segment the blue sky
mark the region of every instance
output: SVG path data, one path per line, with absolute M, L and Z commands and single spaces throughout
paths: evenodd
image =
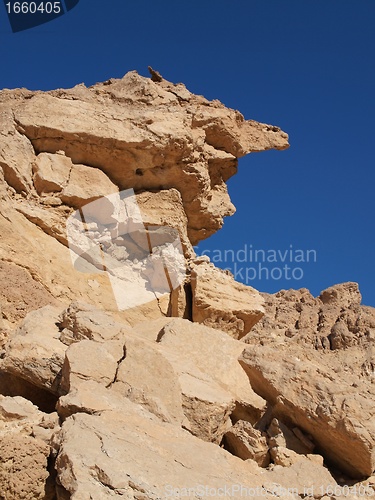
M 280 254 L 277 262 L 262 262 L 262 253 L 258 252 L 258 263 L 248 253 L 246 262 L 224 262 L 216 264 L 233 268 L 239 280 L 248 267 L 249 284 L 262 291 L 275 292 L 281 289 L 308 287 L 315 296 L 326 287 L 345 281 L 359 281 L 364 304 L 375 306 L 374 267 L 375 226 L 374 174 L 375 58 L 375 0 L 205 0 L 184 2 L 179 0 L 80 0 L 79 4 L 67 14 L 47 24 L 19 33 L 12 34 L 4 6 L 0 5 L 0 31 L 1 57 L 0 88 L 26 87 L 32 89 L 48 89 L 73 86 L 81 81 L 88 85 L 113 77 L 120 77 L 133 68 L 147 77 L 147 66 L 151 65 L 171 81 L 185 83 L 189 90 L 212 99 L 217 98 L 230 107 L 238 109 L 248 118 L 277 125 L 290 134 L 291 147 L 288 151 L 251 154 L 239 161 L 238 174 L 229 181 L 229 193 L 238 210 L 234 216 L 225 220 L 224 228 L 199 246 L 199 250 L 224 255 L 225 250 L 237 251 L 245 249 L 262 250 L 268 258 L 274 250 Z M 284 262 L 280 260 L 288 249 L 316 252 L 316 258 L 309 262 L 297 262 L 289 254 Z M 297 279 L 289 279 L 294 268 L 294 275 Z

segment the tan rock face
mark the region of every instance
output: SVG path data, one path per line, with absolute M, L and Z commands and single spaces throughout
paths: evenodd
M 330 463 L 350 475 L 357 477 L 370 476 L 375 467 L 375 426 L 373 376 L 373 341 L 375 321 L 374 309 L 360 306 L 361 297 L 356 284 L 346 283 L 329 288 L 315 299 L 305 290 L 280 292 L 274 296 L 266 296 L 266 315 L 245 340 L 251 345 L 245 350 L 240 360 L 254 390 L 273 406 L 272 415 L 289 425 L 298 427 L 311 437 L 316 446 Z
M 118 189 L 116 185 L 112 183 L 104 173 L 97 169 L 83 165 L 72 165 L 71 168 L 69 178 L 66 185 L 61 192 L 61 200 L 66 204 L 75 208 L 79 208 L 88 203 L 94 200 L 118 191 Z
M 98 342 L 102 342 L 118 338 L 124 330 L 130 330 L 127 326 L 120 322 L 115 320 L 113 316 L 91 305 L 80 302 L 72 302 L 69 307 L 60 312 L 56 324 L 60 332 L 59 340 L 64 344 L 68 346 L 73 343 L 83 340 L 94 340 Z
M 46 193 L 54 193 L 61 192 L 68 183 L 72 167 L 71 160 L 63 155 L 45 153 L 41 153 L 37 157 L 33 166 L 33 183 L 39 195 Z
M 172 85 L 152 70 L 152 80 L 133 72 L 118 80 L 44 93 L 19 90 L 0 92 L 0 277 L 3 284 L 0 294 L 0 496 L 8 499 L 35 498 L 73 500 L 114 498 L 145 499 L 222 496 L 260 498 L 339 498 L 336 481 L 349 482 L 345 474 L 366 479 L 364 496 L 373 496 L 375 443 L 373 392 L 375 321 L 374 309 L 360 306 L 361 297 L 356 283 L 336 284 L 315 299 L 306 289 L 282 291 L 275 295 L 260 294 L 194 254 L 193 245 L 220 229 L 224 217 L 234 212 L 224 182 L 236 172 L 237 159 L 249 152 L 287 148 L 287 136 L 276 127 L 245 120 L 240 113 L 190 93 L 182 84 Z M 72 242 L 71 221 L 80 222 L 85 230 Z M 121 308 L 115 284 L 127 285 L 118 290 L 128 309 Z M 80 253 L 79 242 L 85 243 L 92 236 L 89 247 Z M 170 285 L 182 268 L 183 278 Z M 126 270 L 137 271 L 129 278 Z
M 264 401 L 252 391 L 245 374 L 236 360 L 244 348 L 242 344 L 223 333 L 200 325 L 195 325 L 186 320 L 167 318 L 131 329 L 124 324 L 117 322 L 107 314 L 89 305 L 73 303 L 64 312 L 48 306 L 28 315 L 6 345 L 1 366 L 2 372 L 11 380 L 23 380 L 33 388 L 45 391 L 57 397 L 74 389 L 80 381 L 94 380 L 143 406 L 163 420 L 183 426 L 202 439 L 219 443 L 230 426 L 230 417 L 236 419 L 238 413 L 252 420 L 258 420 L 264 411 Z M 211 362 L 207 362 L 207 350 L 214 350 L 215 355 Z M 33 391 L 29 388 L 28 398 L 37 402 Z
M 5 182 L 19 192 L 23 191 L 28 192 L 32 187 L 32 161 L 35 155 L 32 145 L 28 139 L 21 133 L 17 129 L 12 112 L 12 106 L 15 102 L 13 91 L 1 91 L 1 108 L 0 133 L 1 137 L 0 146 L 0 163 L 4 176 Z M 28 91 L 15 91 L 21 99 L 30 94 Z
M 29 401 L 21 397 L 8 397 L 0 396 L 0 487 L 1 497 L 13 500 L 24 499 L 48 499 L 53 498 L 54 486 L 47 464 L 47 460 L 50 455 L 54 432 L 59 428 L 59 422 L 57 414 L 44 414 Z
M 181 386 L 175 370 L 169 361 L 157 347 L 154 342 L 139 337 L 139 333 L 135 333 L 127 336 L 125 346 L 126 354 L 118 365 L 116 375 L 113 379 L 113 391 L 141 405 L 163 421 L 181 425 L 190 426 L 183 410 L 182 401 Z
M 47 445 L 51 445 L 54 432 L 59 429 L 59 420 L 56 412 L 47 414 L 42 412 L 28 400 L 19 396 L 11 397 L 0 396 L 0 434 L 3 438 L 6 435 L 22 434 L 27 436 L 32 434 L 34 438 L 39 440 Z
M 3 372 L 21 379 L 25 380 L 40 389 L 45 389 L 50 392 L 57 393 L 59 388 L 62 364 L 64 360 L 65 346 L 60 342 L 59 338 L 60 332 L 56 325 L 59 315 L 59 310 L 50 306 L 47 306 L 40 310 L 31 312 L 25 319 L 5 347 L 5 354 L 1 367 Z
M 104 309 L 115 311 L 120 307 L 114 289 L 118 284 L 111 274 L 99 273 L 96 263 L 87 259 L 74 269 L 68 250 L 67 221 L 74 211 L 122 190 L 133 189 L 146 231 L 169 227 L 177 229 L 185 257 L 190 259 L 195 257 L 192 245 L 209 236 L 223 225 L 223 217 L 234 213 L 234 208 L 229 199 L 225 182 L 236 170 L 237 159 L 249 152 L 288 147 L 288 136 L 276 127 L 245 120 L 239 112 L 227 108 L 218 101 L 211 102 L 192 94 L 182 84 L 174 85 L 164 80 L 154 81 L 132 72 L 122 78 L 88 88 L 80 85 L 72 89 L 42 93 L 23 90 L 5 90 L 0 93 L 1 132 L 0 137 L 1 212 L 0 227 L 2 242 L 0 249 L 0 264 L 22 266 L 18 273 L 29 272 L 30 278 L 24 275 L 25 289 L 17 293 L 16 276 L 4 293 L 3 315 L 10 325 L 20 320 L 31 310 L 48 304 L 69 303 L 75 299 L 97 304 Z M 178 283 L 183 291 L 177 301 L 169 299 L 169 292 L 157 295 L 150 290 L 128 306 L 138 310 L 126 312 L 126 320 L 133 325 L 145 316 L 155 318 L 165 315 L 177 315 L 192 319 L 191 289 L 188 275 L 185 283 Z M 197 321 L 229 330 L 231 321 L 244 335 L 257 315 L 245 313 L 245 318 L 229 311 L 221 320 L 213 307 L 208 316 Z M 115 241 L 114 258 L 121 261 L 123 254 L 122 242 Z M 158 288 L 160 279 L 155 272 L 152 288 Z M 196 302 L 196 309 L 202 310 L 204 303 L 200 297 Z M 137 280 L 132 280 L 126 285 L 133 289 Z M 242 310 L 242 303 L 232 306 Z
M 163 320 L 164 326 L 156 328 L 157 323 L 148 325 L 144 324 L 138 325 L 135 329 L 139 334 L 146 335 L 150 338 L 156 340 L 160 350 L 173 366 L 179 378 L 184 399 L 184 409 L 190 416 L 194 416 L 195 411 L 191 411 L 191 407 L 200 408 L 200 416 L 190 420 L 196 429 L 200 429 L 201 438 L 204 434 L 208 440 L 219 441 L 229 424 L 228 417 L 230 412 L 231 419 L 236 421 L 242 418 L 254 423 L 259 420 L 265 410 L 265 401 L 253 392 L 237 360 L 243 349 L 243 344 L 229 337 L 223 332 L 178 319 L 171 321 Z M 215 431 L 215 425 L 209 419 L 217 401 L 216 409 L 222 416 L 221 423 Z M 205 402 L 210 406 L 211 410 L 204 410 Z M 160 331 L 156 339 L 155 331 Z M 209 357 L 206 353 L 213 353 Z M 191 392 L 194 386 L 195 393 Z
M 14 111 L 15 121 L 9 119 L 8 134 L 15 130 L 15 139 L 11 145 L 11 150 L 4 148 L 2 163 L 9 179 L 15 189 L 27 190 L 27 186 L 32 184 L 31 165 L 19 172 L 8 157 L 16 158 L 19 149 L 26 164 L 32 145 L 39 154 L 63 151 L 74 163 L 99 168 L 121 189 L 132 187 L 136 190 L 157 190 L 175 188 L 181 193 L 189 223 L 189 237 L 193 244 L 208 236 L 221 227 L 224 216 L 232 214 L 234 210 L 226 191 L 225 181 L 236 172 L 236 159 L 252 151 L 260 151 L 273 148 L 285 149 L 288 145 L 287 135 L 275 127 L 244 120 L 240 113 L 226 108 L 217 101 L 211 103 L 202 97 L 193 95 L 181 86 L 175 86 L 167 82 L 156 83 L 131 71 L 122 80 L 112 80 L 109 85 L 99 84 L 89 89 L 80 86 L 67 91 L 59 90 L 43 94 L 19 91 L 3 91 L 1 103 L 4 114 Z M 81 179 L 83 174 L 78 171 L 72 176 Z M 70 201 L 74 196 L 73 182 Z M 40 175 L 37 181 L 40 188 Z
M 273 470 L 269 472 L 265 486 L 271 489 L 275 488 L 276 493 L 278 491 L 276 485 L 281 484 L 288 484 L 287 490 L 291 495 L 303 497 L 307 495 L 310 497 L 321 498 L 324 492 L 333 492 L 337 486 L 338 493 L 340 490 L 330 472 L 321 465 L 320 461 L 315 459 L 316 456 L 303 457 L 299 456 L 299 460 L 287 467 L 280 465 L 274 466 Z M 281 489 L 282 494 L 279 496 L 285 496 L 285 492 Z M 342 492 L 346 491 L 344 488 Z
M 187 230 L 188 222 L 181 195 L 176 189 L 169 189 L 160 191 L 156 193 L 147 191 L 139 193 L 136 197 L 145 227 L 160 226 L 172 227 L 178 230 L 183 247 L 184 253 L 187 258 L 192 258 L 195 254 L 187 234 Z
M 266 438 L 259 430 L 253 428 L 253 426 L 248 422 L 240 420 L 225 434 L 225 441 L 229 450 L 235 455 L 238 456 L 244 460 L 251 459 L 255 460 L 261 467 L 266 467 L 270 463 L 269 451 Z
M 60 380 L 60 385 L 54 389 L 58 399 L 57 410 L 63 425 L 57 433 L 57 418 L 42 413 L 28 401 L 18 397 L 0 399 L 0 413 L 6 421 L 6 433 L 27 433 L 31 427 L 35 437 L 48 445 L 53 457 L 57 456 L 58 498 L 81 498 L 88 493 L 104 498 L 122 494 L 136 499 L 139 491 L 147 498 L 159 498 L 169 488 L 196 488 L 199 483 L 213 488 L 235 487 L 238 481 L 246 487 L 259 487 L 264 497 L 281 493 L 293 485 L 303 494 L 303 484 L 314 485 L 315 489 L 337 485 L 323 465 L 323 458 L 310 453 L 320 444 L 315 435 L 309 435 L 301 419 L 298 423 L 287 419 L 294 413 L 278 411 L 278 403 L 266 409 L 264 400 L 252 391 L 246 374 L 237 361 L 244 348 L 244 343 L 231 338 L 225 333 L 178 318 L 167 318 L 141 323 L 132 329 L 92 306 L 74 303 L 70 307 L 60 312 L 48 307 L 29 314 L 5 348 L 1 369 L 9 373 L 16 372 L 46 391 L 51 391 L 51 380 Z M 52 361 L 54 352 L 60 352 L 60 378 L 53 379 Z M 48 475 L 44 466 L 38 484 L 44 484 Z M 217 446 L 224 436 L 224 445 L 231 453 Z M 48 342 L 51 332 L 54 343 L 47 352 Z M 232 496 L 242 496 L 235 489 Z M 28 368 L 23 375 L 21 364 Z M 266 393 L 269 404 L 274 400 Z M 285 376 L 280 383 L 287 386 Z M 32 342 L 36 349 L 29 349 Z M 287 470 L 284 475 L 279 468 Z
M 226 489 L 228 496 L 242 497 L 244 489 L 257 488 L 264 499 L 284 494 L 292 483 L 303 493 L 303 483 L 319 488 L 336 485 L 335 480 L 323 466 L 323 460 L 297 455 L 291 465 L 285 482 L 275 465 L 269 471 L 259 468 L 256 462 L 267 465 L 269 458 L 266 434 L 255 429 L 247 422 L 239 421 L 228 434 L 234 434 L 234 447 L 239 454 L 240 442 L 247 451 L 244 461 L 228 453 L 224 448 L 205 442 L 209 421 L 213 427 L 217 424 L 217 413 L 211 414 L 212 407 L 209 403 L 209 390 L 216 386 L 215 402 L 220 394 L 219 387 L 228 394 L 235 378 L 239 381 L 236 387 L 241 387 L 241 374 L 228 361 L 237 359 L 228 354 L 242 348 L 243 344 L 217 331 L 198 325 L 189 325 L 189 321 L 165 319 L 138 325 L 135 338 L 125 337 L 126 355 L 115 363 L 120 354 L 117 343 L 112 341 L 98 342 L 85 340 L 71 345 L 67 351 L 63 377 L 68 380 L 69 393 L 59 399 L 58 411 L 64 422 L 61 431 L 55 440 L 59 449 L 56 462 L 58 481 L 74 500 L 88 495 L 102 497 L 123 496 L 130 498 L 176 498 L 188 489 L 198 495 L 205 491 L 221 493 Z M 202 413 L 204 406 L 190 404 L 186 423 L 182 422 L 183 427 L 191 426 L 190 432 L 183 430 L 177 412 L 169 422 L 159 411 L 164 407 L 172 417 L 173 407 L 177 408 L 178 398 L 169 383 L 166 359 L 175 372 L 174 380 L 181 387 L 182 407 L 185 413 L 184 399 L 190 397 L 190 401 L 201 401 L 202 387 L 206 389 L 206 413 Z M 204 347 L 204 336 L 209 344 L 217 337 L 208 362 L 203 367 Z M 90 353 L 91 364 L 82 357 L 85 351 Z M 284 454 L 298 454 L 286 448 Z M 197 425 L 202 429 L 197 433 Z M 192 340 L 188 342 L 189 333 Z
M 27 266 L 18 265 L 12 262 L 0 261 L 0 278 L 2 285 L 0 291 L 0 300 L 2 308 L 2 319 L 6 321 L 10 324 L 22 318 L 29 312 L 51 303 L 55 303 L 54 297 L 39 281 L 37 276 L 33 277 L 32 272 Z
M 192 266 L 191 277 L 191 283 L 193 299 L 192 304 L 192 317 L 193 321 L 205 324 L 205 325 L 225 331 L 234 338 L 242 338 L 264 315 L 263 300 L 259 293 L 252 288 L 236 282 L 230 274 L 216 268 L 202 258 L 198 258 Z
M 199 486 L 217 489 L 239 484 L 249 487 L 257 485 L 261 488 L 262 480 L 255 464 L 243 462 L 219 447 L 202 441 L 183 430 L 170 424 L 161 422 L 155 417 L 127 399 L 110 397 L 100 385 L 90 391 L 91 402 L 88 404 L 88 394 L 80 391 L 70 405 L 77 405 L 95 409 L 95 414 L 78 413 L 70 417 L 64 422 L 60 436 L 60 449 L 56 464 L 59 480 L 74 499 L 84 498 L 90 494 L 95 498 L 109 498 L 123 495 L 127 498 L 146 498 L 151 499 L 177 497 L 182 488 L 190 488 L 198 493 Z M 102 404 L 107 401 L 112 409 L 105 410 Z M 238 490 L 233 496 L 240 497 Z
M 0 491 L 10 500 L 28 499 L 29 500 L 45 498 L 45 490 L 44 486 L 49 475 L 47 471 L 47 457 L 49 454 L 49 447 L 44 444 L 32 438 L 25 436 L 16 435 L 11 436 L 9 435 L 2 437 L 0 444 Z
M 314 444 L 308 436 L 304 435 L 298 427 L 291 429 L 289 429 L 286 425 L 274 418 L 267 430 L 268 438 L 268 444 L 272 452 L 272 448 L 277 448 L 288 449 L 298 454 L 302 454 L 306 455 L 313 452 L 315 448 Z
M 266 314 L 243 341 L 250 343 L 257 343 L 260 337 L 265 337 L 266 343 L 277 342 L 283 337 L 293 338 L 294 343 L 311 345 L 318 350 L 333 350 L 366 343 L 371 340 L 375 332 L 375 322 L 373 308 L 361 306 L 361 296 L 357 283 L 344 283 L 332 287 L 322 292 L 320 296 L 315 298 L 305 289 L 297 290 L 281 291 L 274 295 L 264 294 Z

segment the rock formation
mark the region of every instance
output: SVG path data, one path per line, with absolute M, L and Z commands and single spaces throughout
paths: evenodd
M 213 496 L 275 498 L 356 498 L 375 495 L 374 357 L 375 309 L 362 306 L 357 284 L 348 283 L 331 287 L 315 299 L 305 288 L 266 295 L 235 281 L 231 275 L 214 267 L 206 257 L 196 257 L 193 246 L 222 227 L 224 217 L 234 213 L 225 183 L 236 171 L 237 159 L 250 152 L 288 148 L 288 136 L 277 127 L 257 123 L 215 101 L 191 94 L 182 84 L 173 85 L 151 68 L 151 80 L 134 73 L 86 88 L 83 84 L 70 89 L 36 93 L 24 89 L 0 91 L 0 344 L 0 499 L 99 500 L 107 498 L 152 499 Z M 128 307 L 118 307 L 126 294 Z M 131 277 L 123 269 L 135 271 Z
M 306 289 L 282 291 L 274 296 L 265 296 L 267 313 L 245 339 L 251 346 L 243 352 L 240 361 L 248 375 L 253 389 L 273 406 L 272 415 L 300 428 L 310 435 L 327 462 L 354 477 L 370 476 L 375 467 L 375 407 L 374 370 L 375 312 L 373 308 L 361 306 L 361 295 L 355 282 L 332 286 L 315 299 Z

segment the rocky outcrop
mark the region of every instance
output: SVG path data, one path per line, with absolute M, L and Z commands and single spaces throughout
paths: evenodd
M 121 189 L 133 188 L 137 192 L 143 190 L 159 190 L 175 188 L 181 193 L 189 223 L 189 236 L 193 245 L 221 227 L 223 217 L 232 214 L 234 209 L 228 198 L 225 181 L 236 172 L 236 159 L 250 152 L 271 149 L 285 149 L 288 145 L 286 134 L 276 127 L 245 120 L 240 113 L 226 108 L 218 101 L 210 102 L 200 96 L 193 95 L 181 84 L 176 86 L 165 81 L 156 83 L 131 71 L 123 79 L 113 80 L 87 88 L 81 85 L 67 91 L 59 90 L 46 93 L 23 91 L 3 91 L 1 97 L 2 111 L 7 117 L 2 134 L 14 137 L 9 146 L 1 150 L 1 161 L 8 183 L 17 190 L 29 192 L 33 184 L 32 159 L 37 154 L 34 173 L 38 189 L 46 193 L 54 192 L 74 206 L 77 198 L 67 195 L 82 179 L 89 188 L 89 181 L 101 170 Z M 48 181 L 48 171 L 58 171 L 54 188 Z M 62 150 L 66 154 L 67 161 L 57 157 Z M 105 194 L 112 192 L 111 185 L 105 186 Z M 86 178 L 80 165 L 86 166 Z M 19 164 L 13 165 L 11 158 Z
M 265 301 L 265 306 L 267 313 L 259 323 L 252 330 L 251 334 L 244 341 L 250 343 L 257 343 L 260 337 L 264 337 L 267 344 L 285 337 L 291 338 L 300 345 L 312 345 L 315 349 L 327 351 L 340 349 L 356 345 L 360 346 L 372 341 L 375 330 L 374 308 L 361 306 L 361 295 L 357 284 L 348 282 L 331 287 L 321 293 L 319 297 L 314 298 L 307 289 L 282 291 L 274 295 L 262 294 Z
M 272 415 L 291 426 L 296 426 L 311 436 L 317 450 L 324 455 L 327 462 L 355 478 L 371 475 L 375 467 L 375 413 L 373 401 L 375 396 L 373 380 L 373 347 L 375 328 L 375 310 L 360 305 L 361 298 L 357 284 L 345 283 L 327 289 L 315 300 L 306 290 L 281 292 L 273 296 L 266 296 L 266 315 L 246 339 L 251 345 L 244 352 L 240 360 L 254 390 L 272 405 Z
M 234 212 L 224 182 L 236 172 L 237 159 L 250 152 L 287 148 L 287 136 L 279 128 L 245 119 L 239 112 L 190 93 L 182 84 L 172 85 L 151 68 L 151 80 L 134 73 L 87 88 L 83 84 L 67 90 L 34 93 L 24 89 L 0 91 L 0 277 L 3 284 L 0 293 L 0 498 L 30 498 L 71 500 L 115 498 L 146 499 L 217 496 L 271 498 L 355 498 L 374 495 L 374 440 L 373 380 L 375 361 L 372 356 L 375 327 L 375 309 L 362 306 L 358 286 L 352 282 L 332 287 L 315 299 L 305 288 L 268 295 L 236 282 L 230 274 L 213 267 L 208 258 L 196 257 L 193 245 L 220 229 L 224 217 Z M 362 490 L 339 489 L 359 484 Z
M 238 362 L 245 345 L 224 333 L 180 318 L 166 318 L 141 323 L 132 329 L 105 313 L 85 304 L 74 303 L 62 312 L 48 306 L 29 314 L 6 345 L 1 368 L 4 373 L 28 381 L 29 387 L 42 390 L 54 395 L 60 420 L 38 410 L 30 402 L 11 394 L 2 403 L 3 412 L 10 421 L 16 419 L 16 424 L 7 424 L 8 428 L 18 433 L 29 428 L 32 421 L 33 438 L 48 444 L 52 459 L 55 464 L 58 498 L 78 498 L 87 493 L 105 497 L 143 494 L 145 498 L 167 497 L 169 487 L 178 492 L 182 488 L 196 489 L 200 485 L 212 488 L 258 487 L 263 496 L 284 496 L 293 485 L 302 496 L 304 486 L 319 491 L 339 486 L 323 464 L 323 458 L 311 453 L 321 452 L 328 461 L 345 434 L 339 435 L 331 428 L 330 449 L 322 447 L 318 436 L 307 428 L 303 419 L 294 422 L 295 406 L 289 406 L 283 410 L 286 399 L 280 397 L 275 401 L 267 391 L 267 383 L 263 393 L 250 374 L 250 380 L 255 391 L 263 394 L 267 401 L 256 395 L 247 380 L 247 375 Z M 49 484 L 51 475 L 44 458 L 39 464 L 40 484 Z M 280 373 L 280 385 L 287 390 L 292 371 L 289 366 L 288 377 Z M 317 413 L 322 435 L 327 421 L 325 413 Z M 301 392 L 293 386 L 289 393 L 295 405 Z M 309 371 L 309 380 L 305 379 L 303 387 L 311 391 L 313 379 Z M 274 360 L 268 362 L 269 367 L 283 366 L 273 352 Z M 354 465 L 356 449 L 353 440 L 349 449 Z M 246 349 L 240 364 L 248 363 L 249 357 Z M 24 397 L 34 400 L 34 392 L 29 390 Z M 268 378 L 269 370 L 263 366 L 264 378 Z M 217 446 L 222 440 L 225 447 L 231 453 Z M 372 432 L 366 418 L 361 421 Z M 281 357 L 286 352 L 278 346 Z M 232 496 L 242 496 L 235 489 Z M 258 347 L 253 347 L 252 352 L 257 355 Z M 52 333 L 53 343 L 47 344 Z
M 98 498 L 116 497 L 153 499 L 162 498 L 178 498 L 185 490 L 198 494 L 207 491 L 223 491 L 226 487 L 230 493 L 235 485 L 243 485 L 244 488 L 261 487 L 263 480 L 256 465 L 251 462 L 243 462 L 219 447 L 202 441 L 176 426 L 162 422 L 139 406 L 121 397 L 108 396 L 105 388 L 92 384 L 85 392 L 83 388 L 65 403 L 79 409 L 83 403 L 86 410 L 83 414 L 78 412 L 64 421 L 59 437 L 60 447 L 56 463 L 60 483 L 71 494 L 71 498 L 85 498 L 86 494 Z M 236 490 L 232 496 L 239 497 L 241 492 Z
M 270 464 L 269 450 L 266 438 L 261 432 L 253 427 L 250 422 L 239 420 L 224 436 L 227 448 L 235 455 L 245 460 L 252 459 L 262 467 L 266 467 Z
M 1 497 L 12 500 L 25 499 L 54 499 L 55 491 L 54 481 L 48 466 L 48 461 L 53 445 L 53 433 L 59 429 L 59 422 L 57 414 L 45 414 L 40 411 L 29 401 L 20 397 L 8 397 L 0 396 L 0 487 Z
M 28 315 L 5 347 L 1 369 L 7 380 L 23 380 L 36 389 L 45 391 L 56 398 L 69 392 L 78 381 L 95 380 L 148 409 L 162 420 L 183 426 L 202 439 L 220 443 L 224 434 L 230 426 L 230 415 L 234 419 L 239 412 L 256 422 L 264 411 L 264 401 L 253 392 L 237 360 L 243 349 L 243 345 L 231 339 L 224 333 L 180 319 L 166 318 L 130 329 L 127 325 L 115 321 L 105 313 L 85 304 L 74 303 L 63 312 L 48 306 Z M 206 352 L 211 349 L 215 350 L 214 362 L 208 364 Z M 33 391 L 30 391 L 29 398 L 33 400 Z M 221 370 L 225 364 L 226 372 Z
M 163 498 L 177 496 L 184 487 L 198 493 L 204 488 L 220 491 L 225 488 L 232 496 L 241 497 L 241 488 L 258 488 L 266 498 L 273 496 L 273 491 L 285 491 L 291 486 L 282 480 L 273 481 L 274 467 L 265 473 L 263 468 L 270 462 L 266 433 L 254 429 L 265 415 L 265 402 L 253 393 L 237 360 L 244 344 L 215 330 L 180 319 L 164 319 L 138 325 L 132 330 L 91 307 L 73 304 L 56 318 L 52 316 L 50 327 L 43 323 L 46 338 L 55 322 L 60 332 L 59 342 L 66 347 L 57 396 L 62 393 L 56 406 L 60 421 L 55 414 L 47 415 L 37 410 L 29 401 L 15 397 L 4 398 L 3 407 L 8 418 L 25 420 L 11 428 L 20 432 L 32 425 L 34 439 L 49 445 L 56 472 L 58 498 L 81 498 L 88 494 L 102 498 L 126 495 L 130 498 Z M 27 338 L 39 325 L 35 316 L 46 317 L 46 310 L 42 309 L 26 318 L 16 336 Z M 336 484 L 332 476 L 320 465 L 324 475 L 314 485 L 325 488 L 329 477 L 331 484 Z M 4 360 L 8 370 L 11 364 L 13 344 L 8 343 Z M 49 477 L 45 462 L 39 464 L 44 477 L 38 481 L 44 484 Z M 232 454 L 218 446 L 225 432 L 225 439 Z M 47 354 L 41 353 L 41 359 L 33 358 L 36 368 Z M 301 473 L 296 464 L 296 472 L 289 472 L 289 478 Z M 249 453 L 244 456 L 236 439 Z M 45 389 L 50 390 L 50 381 L 45 377 Z M 25 340 L 25 354 L 29 349 L 29 343 Z M 231 428 L 229 417 L 237 423 Z M 294 463 L 303 462 L 303 454 Z M 249 420 L 237 420 L 239 415 Z M 41 386 L 40 378 L 34 382 Z
M 262 317 L 264 313 L 262 297 L 256 290 L 235 281 L 230 273 L 218 269 L 212 264 L 206 261 L 207 257 L 199 257 L 191 267 L 192 307 L 192 320 L 225 331 L 230 335 L 238 339 L 243 337 Z
M 86 218 L 89 204 L 128 189 L 134 190 L 137 207 L 145 231 L 149 233 L 166 226 L 177 230 L 185 259 L 195 259 L 193 245 L 217 231 L 222 225 L 224 217 L 234 212 L 225 183 L 236 171 L 237 159 L 248 152 L 288 148 L 288 136 L 278 128 L 247 120 L 238 112 L 227 108 L 218 101 L 210 101 L 190 93 L 182 84 L 174 85 L 164 80 L 154 81 L 132 72 L 121 78 L 87 88 L 81 84 L 72 89 L 47 92 L 33 92 L 25 90 L 3 90 L 0 94 L 0 111 L 1 115 L 0 142 L 1 207 L 0 230 L 2 237 L 0 264 L 11 278 L 11 286 L 2 290 L 2 310 L 6 320 L 13 324 L 38 306 L 82 300 L 112 311 L 123 309 L 115 289 L 124 286 L 153 288 L 126 305 L 126 309 L 142 306 L 126 313 L 126 320 L 134 325 L 140 316 L 155 318 L 165 315 L 176 315 L 192 319 L 191 275 L 187 274 L 185 282 L 173 283 L 168 278 L 160 293 L 153 293 L 160 288 L 161 276 L 149 285 L 150 272 L 143 282 L 117 273 L 131 253 L 133 269 L 142 235 L 128 234 L 128 240 L 111 235 L 113 245 L 103 244 L 107 259 L 116 259 L 116 273 L 103 273 L 95 260 L 86 257 L 73 267 L 68 246 L 70 234 L 66 226 L 68 219 L 83 207 Z M 235 311 L 228 311 L 220 322 L 216 308 L 210 308 L 211 319 L 201 313 L 205 304 L 200 290 L 204 283 L 200 278 L 195 303 L 195 314 L 200 322 L 230 331 L 230 323 L 244 323 L 241 335 L 245 334 L 260 315 L 261 298 L 254 291 L 255 308 L 243 318 L 238 314 L 244 302 L 233 304 Z M 90 231 L 96 234 L 93 240 L 97 246 L 108 237 L 91 214 Z M 182 291 L 176 303 L 173 292 L 180 284 Z M 17 280 L 28 284 L 25 289 L 17 291 Z M 100 216 L 100 223 L 111 224 L 111 217 L 104 222 Z M 22 238 L 22 248 L 17 242 Z

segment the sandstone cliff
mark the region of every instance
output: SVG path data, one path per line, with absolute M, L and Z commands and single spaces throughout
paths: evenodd
M 305 289 L 266 295 L 234 281 L 232 276 L 214 267 L 207 258 L 195 257 L 193 245 L 214 233 L 234 211 L 224 183 L 236 172 L 238 158 L 251 152 L 288 148 L 288 136 L 277 127 L 257 123 L 215 101 L 191 94 L 182 84 L 171 84 L 154 72 L 149 80 L 132 71 L 119 80 L 49 92 L 32 92 L 24 89 L 0 91 L 0 319 L 0 499 L 101 499 L 115 497 L 135 499 L 229 496 L 306 498 L 373 496 L 375 456 L 373 341 L 375 333 L 375 311 L 362 306 L 357 284 L 350 283 L 334 286 L 315 298 Z

